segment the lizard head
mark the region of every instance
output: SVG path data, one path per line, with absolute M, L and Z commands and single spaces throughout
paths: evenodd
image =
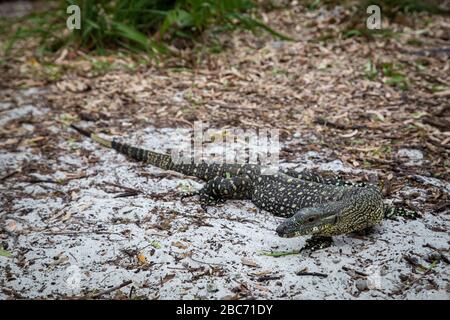
M 336 228 L 338 221 L 338 212 L 333 210 L 327 210 L 327 212 L 314 207 L 309 207 L 300 210 L 291 217 L 282 222 L 276 229 L 277 234 L 282 237 L 287 238 L 298 236 L 311 235 L 317 235 L 328 236 L 333 234 Z

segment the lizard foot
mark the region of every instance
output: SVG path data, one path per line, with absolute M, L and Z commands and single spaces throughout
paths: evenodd
M 182 203 L 186 198 L 195 196 L 199 196 L 199 201 L 202 208 L 206 213 L 207 211 L 207 207 L 216 205 L 220 203 L 224 203 L 225 199 L 215 197 L 206 193 L 201 190 L 197 191 L 181 194 L 181 199 Z
M 200 191 L 192 191 L 194 192 L 189 192 L 181 194 L 180 200 L 182 201 L 180 202 L 185 202 L 183 201 L 187 198 L 193 197 L 199 195 L 200 195 Z
M 204 193 L 200 193 L 199 196 L 199 201 L 202 208 L 206 211 L 206 208 L 209 206 L 214 206 L 220 203 L 222 203 L 226 201 L 223 199 L 217 198 L 208 194 Z
M 306 251 L 307 252 L 312 252 L 326 248 L 331 246 L 333 242 L 332 238 L 331 237 L 327 237 L 313 236 L 313 237 L 309 239 L 306 241 L 306 245 L 302 248 L 301 247 L 300 252 Z
M 384 213 L 384 217 L 387 219 L 397 221 L 397 217 L 402 217 L 406 219 L 413 220 L 414 220 L 421 217 L 421 216 L 418 212 L 398 207 L 386 207 Z

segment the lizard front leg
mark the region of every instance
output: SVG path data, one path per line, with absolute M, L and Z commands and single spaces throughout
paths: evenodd
M 216 177 L 206 183 L 200 190 L 182 195 L 182 199 L 193 196 L 199 196 L 199 200 L 202 207 L 204 210 L 208 206 L 214 205 L 218 203 L 233 199 L 250 199 L 253 186 L 250 177 L 246 176 L 237 176 L 229 178 Z

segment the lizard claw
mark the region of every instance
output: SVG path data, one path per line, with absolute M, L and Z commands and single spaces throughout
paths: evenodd
M 207 212 L 207 207 L 210 206 L 216 205 L 218 203 L 222 203 L 226 201 L 223 199 L 216 199 L 216 198 L 205 193 L 200 190 L 198 191 L 190 192 L 182 194 L 180 199 L 183 203 L 186 198 L 187 198 L 195 196 L 199 196 L 199 200 L 201 208 L 206 212 Z
M 183 193 L 180 198 L 180 201 L 183 202 L 184 202 L 185 199 L 191 197 L 195 196 L 200 195 L 199 191 L 195 191 L 193 192 Z
M 331 246 L 333 241 L 331 237 L 312 237 L 306 241 L 306 245 L 304 247 L 300 249 L 300 253 L 301 252 L 305 251 L 311 253 L 315 251 L 323 249 Z

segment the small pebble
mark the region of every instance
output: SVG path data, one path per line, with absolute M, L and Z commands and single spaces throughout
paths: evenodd
M 358 279 L 356 282 L 356 288 L 360 291 L 365 291 L 369 290 L 369 285 L 367 280 L 365 279 Z
M 219 290 L 215 284 L 211 283 L 210 283 L 208 284 L 207 285 L 206 289 L 209 293 L 213 293 L 219 291 Z
M 400 273 L 399 277 L 402 282 L 404 282 L 408 280 L 409 278 L 407 275 L 401 274 Z

